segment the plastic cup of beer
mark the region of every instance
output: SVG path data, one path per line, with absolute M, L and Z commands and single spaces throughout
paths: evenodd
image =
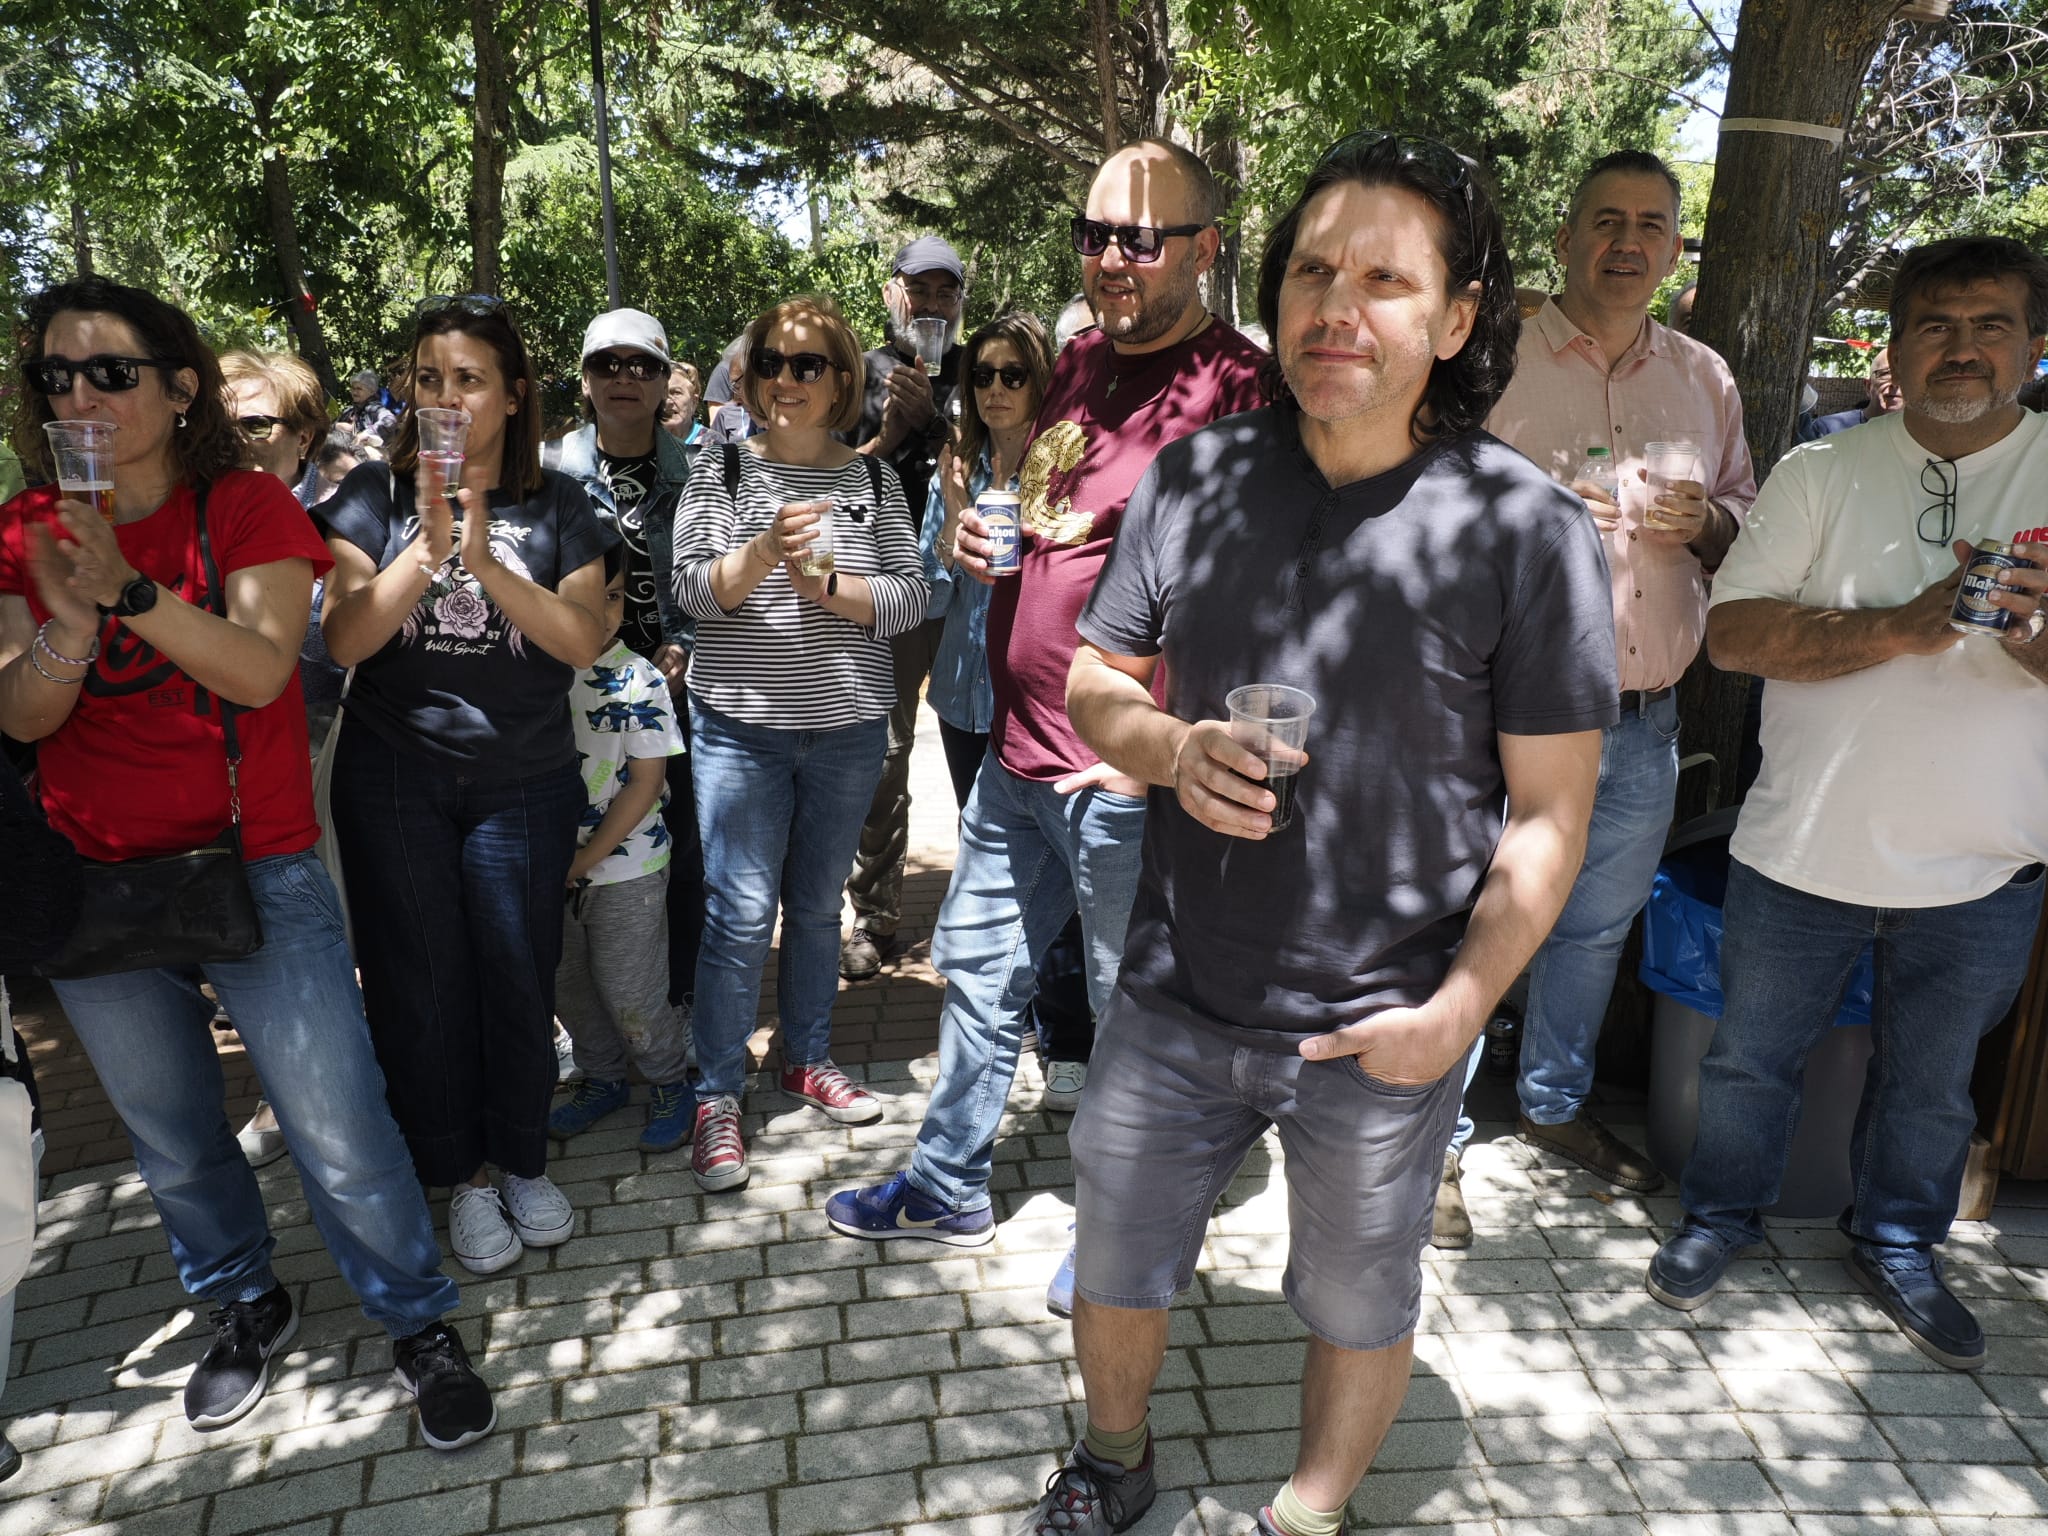
M 1286 685 L 1261 683 L 1234 688 L 1226 697 L 1232 739 L 1263 760 L 1267 773 L 1262 785 L 1274 794 L 1276 802 L 1271 814 L 1271 830 L 1279 831 L 1290 825 L 1294 817 L 1296 778 L 1305 759 L 1306 734 L 1318 701 L 1306 691 Z
M 1643 523 L 1646 528 L 1665 530 L 1678 526 L 1669 521 L 1656 505 L 1657 498 L 1668 493 L 1677 482 L 1701 483 L 1701 451 L 1698 443 L 1678 440 L 1647 443 L 1644 457 L 1650 500 L 1644 512 Z
M 915 351 L 928 375 L 936 375 L 943 361 L 951 326 L 944 318 L 920 317 L 908 321 L 907 329 Z
M 797 553 L 797 567 L 801 574 L 813 578 L 830 576 L 836 569 L 834 530 L 834 504 L 830 499 L 799 505 L 818 512 L 818 519 L 812 526 L 816 536 Z
M 441 495 L 451 499 L 459 488 L 466 455 L 466 441 L 472 418 L 466 410 L 447 408 L 422 408 L 415 411 L 419 441 L 419 474 L 425 484 L 436 488 Z
M 118 428 L 115 424 L 96 419 L 45 422 L 44 429 L 51 448 L 57 481 L 64 498 L 90 503 L 109 525 L 115 521 L 114 490 L 114 435 Z

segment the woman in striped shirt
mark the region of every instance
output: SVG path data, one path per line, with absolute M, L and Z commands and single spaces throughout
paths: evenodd
M 780 900 L 783 922 L 778 997 L 783 1029 L 782 1090 L 846 1124 L 879 1118 L 880 1104 L 829 1062 L 830 1011 L 837 993 L 840 892 L 882 767 L 894 684 L 890 637 L 922 621 L 928 595 L 919 560 L 917 530 L 892 467 L 848 449 L 832 435 L 856 425 L 864 393 L 861 346 L 831 300 L 798 297 L 754 320 L 742 340 L 737 398 L 766 430 L 742 444 L 728 444 L 700 455 L 676 521 L 674 571 L 680 604 L 699 624 L 688 677 L 698 823 L 704 849 L 706 913 L 696 984 L 695 1037 L 700 1075 L 692 1170 L 707 1191 L 739 1187 L 748 1177 L 738 1112 L 764 967 Z M 813 543 L 832 551 L 829 563 L 805 555 Z

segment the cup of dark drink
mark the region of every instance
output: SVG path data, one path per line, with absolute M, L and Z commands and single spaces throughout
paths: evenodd
M 1297 776 L 1306 758 L 1304 749 L 1309 723 L 1318 702 L 1304 690 L 1281 684 L 1258 683 L 1232 689 L 1226 697 L 1232 739 L 1263 760 L 1267 772 L 1262 784 L 1276 796 L 1270 824 L 1275 832 L 1288 827 L 1294 818 Z
M 466 455 L 466 440 L 471 421 L 471 415 L 465 410 L 445 408 L 422 408 L 415 411 L 419 439 L 418 462 L 422 485 L 451 500 L 459 489 Z
M 114 490 L 114 434 L 119 428 L 107 421 L 79 419 L 44 423 L 44 430 L 50 444 L 56 478 L 63 497 L 87 503 L 110 525 L 115 521 Z

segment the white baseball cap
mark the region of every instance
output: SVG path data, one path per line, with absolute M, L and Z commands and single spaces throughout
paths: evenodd
M 621 308 L 599 315 L 587 327 L 583 340 L 581 357 L 586 359 L 597 352 L 615 348 L 626 348 L 650 354 L 658 358 L 666 365 L 672 365 L 664 328 L 653 316 L 639 309 Z

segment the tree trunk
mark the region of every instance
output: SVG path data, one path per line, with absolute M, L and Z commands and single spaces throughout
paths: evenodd
M 93 257 L 85 208 L 76 193 L 80 175 L 80 166 L 74 155 L 68 162 L 68 185 L 71 190 L 69 201 L 70 226 L 76 278 L 83 279 L 94 275 Z
M 1170 119 L 1168 109 L 1174 69 L 1170 16 L 1167 0 L 1138 0 L 1135 22 L 1136 53 L 1140 71 L 1141 90 L 1139 119 L 1142 133 L 1155 138 L 1166 138 Z
M 1219 110 L 1210 117 L 1201 134 L 1200 152 L 1222 190 L 1226 209 L 1237 203 L 1243 194 L 1248 160 L 1234 113 Z M 1236 326 L 1239 322 L 1243 240 L 1241 221 L 1226 224 L 1220 252 L 1208 276 L 1207 306 L 1219 319 Z
M 501 284 L 500 256 L 503 234 L 503 187 L 511 130 L 511 93 L 504 52 L 496 31 L 497 0 L 471 0 L 470 11 L 475 70 L 472 124 L 472 161 L 468 213 L 472 250 L 472 288 L 479 293 L 498 295 Z
M 307 276 L 298 231 L 287 156 L 274 139 L 272 110 L 289 79 L 281 74 L 268 78 L 260 91 L 250 92 L 259 145 L 266 219 L 282 289 L 285 314 L 301 357 L 315 372 L 326 392 L 338 399 L 342 393 Z
M 1111 0 L 1090 0 L 1089 9 L 1091 35 L 1097 70 L 1104 157 L 1114 153 L 1123 141 L 1110 19 Z

